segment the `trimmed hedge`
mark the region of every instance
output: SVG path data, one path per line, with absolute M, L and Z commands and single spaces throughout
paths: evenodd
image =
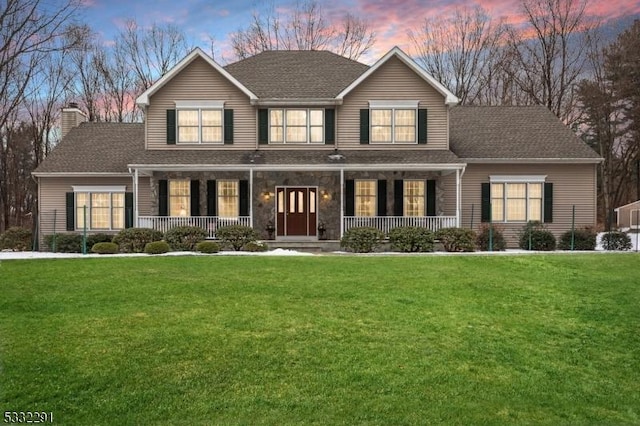
M 435 234 L 430 230 L 426 228 L 416 227 L 397 227 L 389 231 L 388 236 L 392 249 L 402 252 L 432 252 L 434 249 L 434 244 Z
M 573 250 L 595 250 L 596 246 L 597 234 L 594 229 L 590 227 L 585 227 L 587 228 L 575 229 L 573 235 L 574 245 Z M 558 249 L 563 250 L 571 250 L 572 232 L 569 230 L 562 234 L 558 242 Z
M 627 234 L 621 231 L 612 231 L 606 233 L 602 235 L 602 245 L 605 250 L 614 251 L 623 251 L 630 250 L 632 247 L 631 239 Z
M 492 245 L 491 250 L 494 251 L 504 251 L 506 248 L 506 242 L 503 234 L 502 229 L 495 225 L 482 224 L 480 231 L 477 235 L 476 242 L 477 246 L 480 251 L 489 251 L 490 247 L 490 230 L 492 231 L 491 238 Z
M 154 229 L 144 228 L 128 228 L 121 231 L 113 238 L 113 242 L 119 245 L 120 252 L 125 253 L 140 253 L 144 251 L 146 244 L 153 242 L 163 240 L 163 233 Z
M 531 221 L 525 224 L 520 232 L 519 241 L 519 247 L 524 250 L 545 251 L 552 251 L 556 249 L 556 240 L 554 235 L 549 231 L 545 227 L 540 221 Z
M 119 248 L 117 244 L 112 242 L 100 242 L 93 245 L 91 249 L 91 252 L 99 254 L 115 254 L 119 252 Z
M 240 251 L 247 243 L 255 241 L 258 239 L 258 234 L 253 228 L 241 225 L 231 225 L 223 227 L 217 229 L 216 234 L 216 238 L 219 239 L 223 247 L 227 247 L 228 246 L 232 248 L 236 251 Z
M 210 254 L 214 253 L 218 253 L 220 250 L 220 246 L 217 242 L 213 241 L 202 241 L 196 244 L 196 251 L 198 252 Z
M 476 233 L 471 229 L 451 227 L 453 228 L 442 228 L 436 233 L 436 237 L 442 244 L 446 252 L 471 252 L 475 251 L 476 243 Z
M 252 241 L 248 243 L 243 247 L 243 251 L 254 252 L 264 252 L 268 250 L 268 246 L 266 243 L 258 241 Z
M 196 226 L 179 226 L 169 229 L 165 234 L 165 240 L 169 245 L 173 251 L 194 251 L 198 243 L 204 241 L 208 235 L 205 230 Z
M 32 249 L 32 230 L 20 227 L 9 227 L 4 233 L 0 234 L 0 250 L 24 251 Z
M 155 242 L 150 242 L 145 245 L 144 249 L 144 253 L 149 254 L 163 254 L 169 252 L 170 248 L 169 244 L 165 241 L 153 241 Z
M 374 251 L 375 249 L 379 247 L 384 237 L 384 234 L 376 228 L 370 227 L 354 227 L 347 230 L 341 240 L 340 245 L 344 248 L 349 251 L 360 253 L 366 253 Z

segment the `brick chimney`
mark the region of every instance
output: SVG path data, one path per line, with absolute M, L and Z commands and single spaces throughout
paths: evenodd
M 67 134 L 72 128 L 76 127 L 82 123 L 87 121 L 88 118 L 86 114 L 79 109 L 78 104 L 74 102 L 70 102 L 67 107 L 62 109 L 61 120 L 61 138 L 64 138 Z

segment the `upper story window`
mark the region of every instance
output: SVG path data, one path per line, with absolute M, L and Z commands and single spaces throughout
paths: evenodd
M 190 144 L 213 144 L 232 143 L 232 129 L 233 123 L 232 110 L 224 110 L 224 101 L 175 101 L 176 110 L 169 110 L 167 122 L 167 143 Z
M 317 143 L 320 144 L 324 143 L 324 109 L 269 109 L 269 143 L 275 144 L 279 143 L 290 144 Z
M 369 101 L 369 108 L 361 110 L 360 121 L 360 144 L 427 144 L 427 109 L 418 109 L 419 101 Z

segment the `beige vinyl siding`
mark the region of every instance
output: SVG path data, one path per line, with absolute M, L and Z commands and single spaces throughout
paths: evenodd
M 617 226 L 621 228 L 628 228 L 632 225 L 637 226 L 640 222 L 640 205 L 640 201 L 639 201 L 620 207 L 617 211 Z
M 412 70 L 397 58 L 393 57 L 372 74 L 345 97 L 343 105 L 338 108 L 337 129 L 337 136 L 340 149 L 401 149 L 405 148 L 448 149 L 448 108 L 444 103 L 444 97 L 433 88 Z M 380 144 L 360 145 L 360 109 L 369 109 L 369 100 L 387 100 L 391 101 L 406 100 L 419 100 L 419 107 L 428 109 L 427 145 L 405 144 Z
M 196 58 L 150 98 L 146 119 L 147 149 L 254 149 L 257 143 L 256 128 L 256 111 L 250 104 L 248 97 L 202 58 Z M 234 141 L 232 145 L 212 144 L 186 144 L 166 145 L 166 109 L 175 109 L 175 101 L 206 101 L 225 101 L 224 109 L 234 109 Z
M 138 216 L 152 215 L 151 208 L 151 177 L 139 177 L 138 190 Z
M 439 189 L 440 187 L 444 194 L 442 206 L 436 206 L 437 211 L 442 213 L 442 215 L 449 216 L 456 216 L 456 174 L 457 173 L 453 172 L 440 177 Z
M 462 227 L 471 227 L 472 218 L 471 213 L 473 207 L 473 229 L 478 230 L 481 226 L 481 183 L 489 182 L 490 175 L 546 175 L 546 182 L 553 183 L 553 222 L 544 225 L 558 237 L 564 232 L 571 229 L 572 215 L 572 208 L 575 204 L 575 227 L 594 226 L 596 223 L 596 166 L 592 164 L 528 164 L 514 164 L 510 165 L 492 164 L 469 164 L 462 179 Z M 525 223 L 498 223 L 499 227 L 503 230 L 509 247 L 517 247 L 517 235 Z

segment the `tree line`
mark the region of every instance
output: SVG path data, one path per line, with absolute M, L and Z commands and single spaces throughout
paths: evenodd
M 636 198 L 637 175 L 633 172 L 640 159 L 638 150 L 640 23 L 636 22 L 608 46 L 600 34 L 600 23 L 586 13 L 588 0 L 519 0 L 523 24 L 517 26 L 493 18 L 481 7 L 456 9 L 450 14 L 425 19 L 421 25 L 408 31 L 413 56 L 427 71 L 459 97 L 462 105 L 544 105 L 574 130 L 604 158 L 598 176 L 599 220 L 604 221 L 609 210 Z M 0 232 L 11 226 L 30 226 L 37 212 L 37 189 L 31 173 L 49 153 L 59 138 L 59 117 L 62 106 L 75 101 L 92 121 L 134 122 L 143 119 L 135 104 L 135 98 L 171 68 L 192 49 L 184 32 L 175 25 L 163 23 L 142 27 L 134 20 L 127 20 L 109 44 L 75 17 L 82 6 L 80 0 L 57 1 L 55 7 L 43 0 L 6 0 L 0 8 Z M 283 13 L 272 3 L 266 3 L 254 12 L 248 25 L 228 35 L 235 59 L 242 59 L 266 50 L 288 49 L 307 50 L 328 50 L 355 60 L 361 60 L 372 50 L 377 36 L 365 21 L 352 14 L 336 17 L 329 15 L 317 0 L 305 0 Z M 210 54 L 215 55 L 215 41 L 211 38 Z

